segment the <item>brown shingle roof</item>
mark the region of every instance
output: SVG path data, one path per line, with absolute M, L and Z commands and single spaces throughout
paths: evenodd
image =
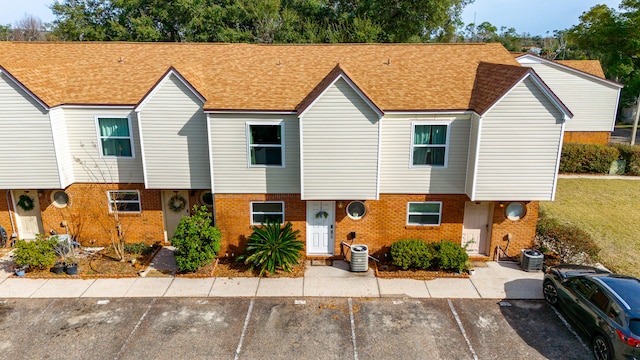
M 349 76 L 372 101 L 384 111 L 439 110 L 469 110 L 478 64 L 482 62 L 519 66 L 514 58 L 499 44 L 432 44 L 282 45 L 216 44 L 143 43 L 22 43 L 0 42 L 0 65 L 50 106 L 65 104 L 98 104 L 137 105 L 169 68 L 173 67 L 206 98 L 205 109 L 234 110 L 294 111 L 298 106 L 338 64 L 349 71 Z
M 475 110 L 481 115 L 486 111 L 519 81 L 532 70 L 528 68 L 519 66 L 485 63 L 483 62 L 478 66 L 476 80 L 474 87 L 473 95 L 471 99 L 469 107 Z
M 598 60 L 556 60 L 555 62 L 581 71 L 604 79 L 606 78 L 600 63 Z

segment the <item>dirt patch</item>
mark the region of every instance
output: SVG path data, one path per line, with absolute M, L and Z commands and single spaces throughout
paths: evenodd
M 470 276 L 466 273 L 458 273 L 450 271 L 434 270 L 418 270 L 414 269 L 404 270 L 390 263 L 379 263 L 373 262 L 370 264 L 374 269 L 377 278 L 399 278 L 421 280 L 432 280 L 438 278 L 467 278 Z
M 144 254 L 126 254 L 125 261 L 118 261 L 115 253 L 111 247 L 95 251 L 85 250 L 78 250 L 77 260 L 78 266 L 78 275 L 56 274 L 49 269 L 29 269 L 25 275 L 28 278 L 108 278 L 137 277 L 139 272 L 143 270 L 149 263 L 157 251 Z
M 249 266 L 241 262 L 237 262 L 234 258 L 226 257 L 224 258 L 220 258 L 213 272 L 213 276 L 218 277 L 226 277 L 230 278 L 243 277 L 259 277 L 259 270 L 249 270 Z M 304 277 L 305 267 L 305 260 L 301 259 L 299 263 L 293 267 L 293 271 L 289 272 L 281 270 L 278 270 L 273 274 L 267 272 L 262 276 L 268 278 L 293 278 Z

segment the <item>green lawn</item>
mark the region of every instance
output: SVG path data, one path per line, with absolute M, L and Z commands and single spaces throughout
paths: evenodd
M 545 213 L 562 221 L 579 226 L 591 234 L 602 250 L 600 254 L 600 261 L 606 266 L 619 273 L 640 277 L 640 180 L 574 179 L 559 179 L 556 195 L 556 200 L 552 202 L 540 202 L 540 207 Z

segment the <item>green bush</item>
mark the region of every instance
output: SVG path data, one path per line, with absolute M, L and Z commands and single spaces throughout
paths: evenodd
M 562 224 L 555 219 L 542 217 L 538 222 L 536 230 L 536 240 L 540 245 L 540 247 L 548 249 L 556 253 L 562 263 L 573 262 L 582 262 L 597 261 L 600 249 L 593 239 L 590 234 L 577 226 Z
M 298 230 L 293 230 L 290 221 L 283 228 L 280 223 L 269 223 L 259 226 L 255 226 L 253 232 L 248 239 L 249 241 L 246 247 L 246 253 L 238 257 L 238 260 L 250 265 L 250 269 L 259 268 L 261 277 L 267 271 L 274 274 L 277 268 L 287 271 L 292 271 L 292 267 L 299 262 L 304 243 L 298 239 L 299 234 Z
M 154 246 L 151 246 L 143 242 L 140 242 L 136 243 L 130 243 L 124 244 L 124 250 L 126 253 L 133 254 L 147 255 L 153 252 L 154 250 Z
M 392 264 L 405 270 L 410 269 L 428 269 L 431 265 L 431 261 L 434 257 L 434 253 L 433 246 L 422 240 L 414 239 L 406 239 L 404 240 L 398 240 L 391 245 L 390 249 Z
M 614 144 L 615 148 L 619 151 L 621 160 L 622 159 L 626 161 L 625 170 L 625 174 L 635 176 L 640 176 L 640 146 L 634 145 L 634 146 L 626 144 Z
M 37 269 L 45 269 L 54 265 L 56 261 L 56 254 L 54 248 L 58 243 L 56 236 L 48 239 L 38 233 L 36 240 L 28 241 L 22 240 L 18 240 L 15 245 L 15 249 L 13 257 L 16 265 L 21 266 L 28 266 Z
M 616 160 L 620 157 L 620 153 L 616 147 L 607 146 L 595 144 L 582 144 L 568 143 L 563 145 L 559 171 L 562 173 L 608 173 L 612 162 Z
M 172 245 L 176 248 L 175 253 L 175 259 L 179 272 L 194 272 L 199 268 L 213 262 L 219 251 L 221 246 L 221 233 L 216 227 L 212 226 L 211 219 L 211 215 L 205 206 L 193 206 L 192 216 L 184 216 L 180 221 L 171 240 Z
M 444 240 L 433 245 L 435 252 L 435 257 L 434 262 L 436 266 L 443 270 L 450 270 L 460 272 L 467 270 L 467 263 L 469 259 L 465 249 L 459 244 L 454 243 L 448 240 Z

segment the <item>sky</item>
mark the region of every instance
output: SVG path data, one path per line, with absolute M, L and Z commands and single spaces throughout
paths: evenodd
M 499 29 L 503 26 L 516 29 L 517 33 L 528 33 L 532 35 L 552 35 L 554 30 L 560 30 L 568 28 L 578 23 L 581 14 L 597 4 L 605 4 L 616 9 L 622 0 L 477 0 L 465 8 L 462 17 L 465 24 L 473 23 L 475 18 L 475 25 L 488 21 Z M 46 23 L 54 20 L 54 16 L 48 7 L 55 0 L 0 0 L 0 25 L 12 24 L 21 19 L 27 14 L 36 16 Z

